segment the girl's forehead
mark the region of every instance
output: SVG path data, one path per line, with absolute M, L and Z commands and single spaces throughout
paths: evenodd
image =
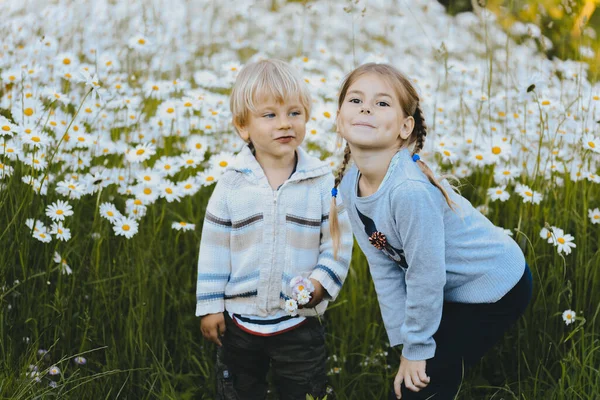
M 397 93 L 396 88 L 391 79 L 390 78 L 373 73 L 366 73 L 357 78 L 348 88 L 348 93 L 355 91 L 372 94 L 386 94 L 392 97 L 397 98 Z

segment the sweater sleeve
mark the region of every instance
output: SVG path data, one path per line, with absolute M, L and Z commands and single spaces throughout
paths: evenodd
M 196 309 L 196 316 L 224 312 L 224 304 L 225 288 L 230 276 L 231 270 L 230 245 L 231 221 L 227 205 L 227 189 L 223 177 L 218 182 L 209 200 L 205 214 L 201 237 L 198 264 L 198 269 L 196 295 L 197 300 Z
M 337 297 L 348 272 L 352 253 L 353 239 L 348 213 L 340 195 L 336 198 L 338 223 L 340 234 L 340 245 L 336 261 L 333 251 L 333 240 L 330 234 L 330 221 L 329 216 L 331 200 L 331 190 L 333 187 L 334 179 L 332 174 L 328 174 L 326 178 L 321 180 L 321 205 L 323 212 L 321 226 L 321 236 L 318 261 L 310 277 L 319 281 L 327 292 L 328 299 L 335 300 Z
M 447 206 L 443 196 L 439 189 L 427 182 L 409 180 L 395 188 L 391 195 L 396 229 L 402 241 L 408 268 L 406 272 L 406 295 L 405 316 L 401 334 L 404 345 L 402 353 L 404 357 L 410 360 L 426 360 L 434 357 L 436 346 L 433 336 L 439 326 L 442 314 L 444 290 L 446 279 L 445 252 L 444 211 Z

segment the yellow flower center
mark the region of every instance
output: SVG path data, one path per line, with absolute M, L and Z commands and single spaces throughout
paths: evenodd
M 212 129 L 212 125 L 209 124 L 205 126 L 205 129 L 209 130 Z
M 557 240 L 560 244 L 564 244 L 565 243 L 565 239 L 561 237 L 562 238 L 558 238 Z
M 483 156 L 481 155 L 477 155 L 475 158 L 478 160 L 483 160 Z
M 224 167 L 225 167 L 229 164 L 225 161 L 221 161 L 219 164 L 219 166 Z
M 152 190 L 148 188 L 145 188 L 143 192 L 145 193 L 143 194 L 150 195 L 152 192 Z
M 7 125 L 3 125 L 5 126 L 2 126 L 1 130 L 2 128 L 2 130 L 7 132 L 11 130 L 11 128 Z
M 594 148 L 595 148 L 595 143 L 591 141 L 589 142 L 588 143 L 589 147 Z
M 143 45 L 146 43 L 145 39 L 141 38 L 139 39 L 138 40 L 138 44 Z
M 593 219 L 600 219 L 600 215 L 595 215 L 594 214 Z
M 192 185 L 191 184 L 187 184 L 183 187 L 186 189 L 191 189 L 192 187 Z
M 67 65 L 71 64 L 71 60 L 68 58 L 64 58 L 63 60 L 63 64 L 66 65 Z
M 75 188 L 75 186 L 73 185 L 68 185 L 68 187 L 72 190 L 76 189 Z
M 111 217 L 115 215 L 114 214 L 112 211 L 107 211 L 107 215 Z
M 122 226 L 122 228 L 124 231 L 128 231 L 130 230 L 130 226 L 125 224 L 125 225 Z
M 499 146 L 496 146 L 492 147 L 492 153 L 496 155 L 500 154 L 501 152 L 501 148 Z
M 187 102 L 183 105 L 186 107 L 191 107 L 192 105 L 192 103 L 191 102 Z
M 24 110 L 24 114 L 27 116 L 29 116 L 33 115 L 34 112 L 32 108 L 27 108 Z
M 332 115 L 328 112 L 326 110 L 323 114 L 326 118 L 330 118 L 331 116 Z
M 443 154 L 448 157 L 452 154 L 448 151 L 446 150 L 445 150 L 444 150 Z
M 135 205 L 142 205 L 142 201 L 138 199 L 137 198 L 134 202 Z
M 532 197 L 533 195 L 533 193 L 529 191 L 525 191 L 525 195 L 529 197 Z
M 302 61 L 303 59 L 303 62 L 308 62 L 309 60 L 309 58 L 307 57 L 303 57 Z
M 153 85 L 152 88 L 154 91 L 158 91 L 159 89 L 160 88 L 156 85 Z
M 174 108 L 167 108 L 167 113 L 173 113 L 175 111 Z
M 166 188 L 166 192 L 169 194 L 172 194 L 173 192 L 174 191 L 170 188 Z
M 498 116 L 501 117 L 505 117 L 506 115 L 506 113 L 501 111 L 499 113 L 498 111 Z
M 214 181 L 214 177 L 212 176 L 208 176 L 207 178 L 206 176 L 206 181 L 209 182 L 210 182 Z
M 194 163 L 193 159 L 189 159 L 185 162 L 188 164 L 193 164 Z
M 40 236 L 41 238 L 45 238 L 47 236 L 45 234 L 41 233 Z
M 501 190 L 497 190 L 496 193 L 497 194 L 499 195 L 503 193 L 503 191 Z
M 542 100 L 542 105 L 546 106 L 551 104 L 552 103 L 548 100 L 544 100 L 543 102 Z
M 171 169 L 171 166 L 167 164 L 167 165 L 164 166 L 164 169 L 167 170 Z
M 62 215 L 64 213 L 62 209 L 61 211 L 60 209 L 56 211 L 57 216 L 58 215 Z

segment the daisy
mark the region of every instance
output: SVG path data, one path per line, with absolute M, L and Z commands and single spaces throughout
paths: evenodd
M 295 316 L 297 313 L 298 305 L 295 299 L 289 299 L 285 301 L 285 311 L 291 316 Z
M 235 158 L 234 154 L 230 152 L 221 152 L 214 155 L 210 158 L 209 163 L 214 169 L 220 169 L 223 171 L 232 164 Z
M 569 309 L 567 310 L 566 310 L 562 313 L 562 317 L 566 325 L 568 325 L 574 322 L 576 318 L 576 312 Z
M 204 137 L 197 134 L 194 134 L 189 136 L 186 143 L 186 147 L 189 152 L 194 153 L 198 155 L 203 155 L 208 149 L 208 138 Z
M 57 222 L 53 222 L 51 226 L 50 233 L 54 235 L 59 239 L 62 241 L 67 241 L 71 238 L 71 234 L 70 229 L 69 229 L 65 227 L 64 226 L 62 222 L 55 223 Z
M 309 292 L 306 290 L 301 290 L 296 296 L 297 302 L 299 305 L 303 305 L 307 304 L 310 300 L 311 296 Z
M 554 244 L 559 248 L 557 250 L 560 255 L 563 251 L 567 255 L 571 253 L 571 248 L 575 248 L 577 244 L 573 243 L 575 238 L 569 234 L 565 234 L 563 230 L 559 228 L 554 228 L 553 226 L 552 231 Z
M 145 36 L 141 35 L 137 35 L 129 39 L 128 43 L 129 47 L 138 51 L 142 52 L 146 52 L 150 50 L 151 49 L 150 42 Z
M 14 169 L 12 166 L 4 164 L 1 161 L 0 164 L 0 179 L 4 179 L 3 178 L 12 176 Z
M 150 186 L 157 186 L 162 182 L 162 178 L 160 174 L 155 170 L 150 168 L 146 168 L 146 169 L 139 171 L 135 173 L 135 177 L 138 183 L 144 184 Z
M 169 180 L 165 180 L 160 184 L 158 189 L 160 193 L 160 197 L 165 198 L 167 202 L 180 201 L 182 193 L 177 185 Z
M 523 203 L 528 203 L 539 204 L 542 199 L 542 195 L 538 192 L 534 191 L 526 185 L 520 184 L 519 182 L 515 188 L 515 192 L 520 195 L 523 199 Z
M 584 149 L 590 150 L 596 153 L 600 153 L 600 138 L 597 137 L 592 134 L 586 134 L 582 139 L 582 141 Z
M 60 264 L 62 274 L 72 275 L 72 270 L 67 263 L 66 259 L 62 258 L 62 256 L 57 252 L 55 252 L 53 258 L 54 262 Z
M 499 200 L 503 202 L 507 201 L 509 199 L 510 195 L 506 190 L 505 191 L 506 187 L 505 185 L 502 186 L 489 188 L 487 191 L 488 195 L 491 199 L 491 201 L 494 201 Z
M 143 205 L 142 200 L 136 199 L 128 199 L 126 202 L 126 214 L 131 217 L 137 220 L 141 219 L 142 217 L 146 215 L 147 207 Z
M 200 185 L 199 185 L 196 177 L 192 176 L 183 181 L 178 182 L 177 184 L 178 188 L 183 196 L 191 196 L 195 194 L 200 189 Z
M 173 222 L 171 226 L 172 226 L 172 228 L 178 231 L 190 231 L 195 229 L 195 224 L 186 223 L 186 222 L 181 221 L 179 222 Z
M 48 374 L 52 376 L 59 375 L 61 374 L 60 368 L 55 365 L 54 365 L 50 367 L 48 371 Z
M 208 170 L 203 172 L 201 172 L 198 176 L 198 183 L 199 181 L 202 186 L 209 186 L 217 182 L 220 177 L 222 173 L 218 170 L 212 168 Z
M 72 207 L 65 201 L 59 200 L 47 206 L 46 211 L 46 215 L 54 221 L 64 221 L 65 217 L 73 215 Z
M 474 166 L 481 167 L 493 163 L 493 160 L 485 153 L 479 149 L 477 148 L 473 148 L 469 154 L 468 159 L 470 164 Z
M 138 222 L 131 218 L 123 217 L 119 219 L 113 226 L 116 235 L 124 236 L 128 239 L 134 236 L 138 231 Z
M 442 149 L 438 150 L 439 154 L 441 154 L 443 163 L 444 162 L 448 162 L 453 163 L 458 159 L 458 154 L 455 153 L 451 148 L 447 147 Z
M 35 232 L 46 231 L 47 229 L 43 223 L 42 221 L 33 219 L 31 218 L 27 218 L 25 224 L 29 229 L 34 231 Z
M 136 163 L 142 162 L 147 160 L 156 153 L 156 146 L 151 143 L 147 143 L 138 145 L 133 149 L 127 150 L 126 157 L 129 162 Z
M 10 139 L 5 142 L 0 142 L 0 155 L 6 156 L 11 160 L 17 160 L 22 154 L 22 147 L 19 140 Z
M 157 113 L 158 116 L 167 122 L 167 120 L 172 120 L 176 118 L 178 109 L 177 108 L 178 104 L 174 101 L 166 101 L 160 105 L 158 110 Z
M 204 156 L 200 156 L 194 153 L 185 153 L 181 155 L 180 154 L 179 161 L 180 163 L 183 168 L 190 168 L 196 167 L 202 164 L 204 160 Z
M 87 361 L 84 357 L 80 356 L 78 356 L 73 359 L 73 360 L 76 364 L 80 365 L 84 365 L 88 362 Z
M 50 234 L 46 231 L 37 231 L 33 233 L 33 237 L 44 243 L 49 243 L 52 239 Z
M 588 216 L 593 224 L 597 224 L 600 223 L 600 210 L 597 208 L 593 209 L 595 210 L 589 209 L 588 210 Z
M 117 222 L 118 219 L 123 217 L 114 204 L 107 202 L 100 204 L 100 216 L 106 219 L 113 224 Z
M 181 165 L 181 158 L 177 157 L 172 157 L 164 156 L 157 160 L 152 169 L 155 170 L 159 173 L 164 176 L 171 176 L 175 174 L 180 171 Z
M 547 240 L 548 243 L 554 243 L 554 239 L 552 235 L 552 231 L 548 229 L 545 227 L 543 227 L 540 231 L 539 235 L 542 239 Z M 551 229 L 554 229 L 556 227 L 551 227 Z
M 45 148 L 49 144 L 50 140 L 49 136 L 47 134 L 40 131 L 36 131 L 29 134 L 20 134 L 19 137 L 23 144 L 28 144 L 36 148 Z
M 4 116 L 0 115 L 0 136 L 11 136 L 13 132 L 17 131 L 17 125 L 16 125 L 12 123 L 6 118 Z
M 142 201 L 143 205 L 146 205 L 154 203 L 160 195 L 160 190 L 156 187 L 143 184 L 138 184 L 133 189 L 133 193 L 136 198 Z

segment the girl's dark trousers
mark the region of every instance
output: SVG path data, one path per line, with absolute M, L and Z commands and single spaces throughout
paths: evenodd
M 479 361 L 489 349 L 502 338 L 504 334 L 517 320 L 524 312 L 532 297 L 532 275 L 527 263 L 524 272 L 519 282 L 503 297 L 495 303 L 475 304 L 444 302 L 441 322 L 437 332 L 433 337 L 436 343 L 436 352 L 434 357 L 426 361 L 426 373 L 430 378 L 430 382 L 427 387 L 419 392 L 413 392 L 405 387 L 403 382 L 401 386 L 403 400 L 419 400 L 423 399 L 442 400 L 454 399 L 458 391 L 463 375 L 463 365 L 465 371 Z M 393 388 L 388 398 L 396 399 Z

